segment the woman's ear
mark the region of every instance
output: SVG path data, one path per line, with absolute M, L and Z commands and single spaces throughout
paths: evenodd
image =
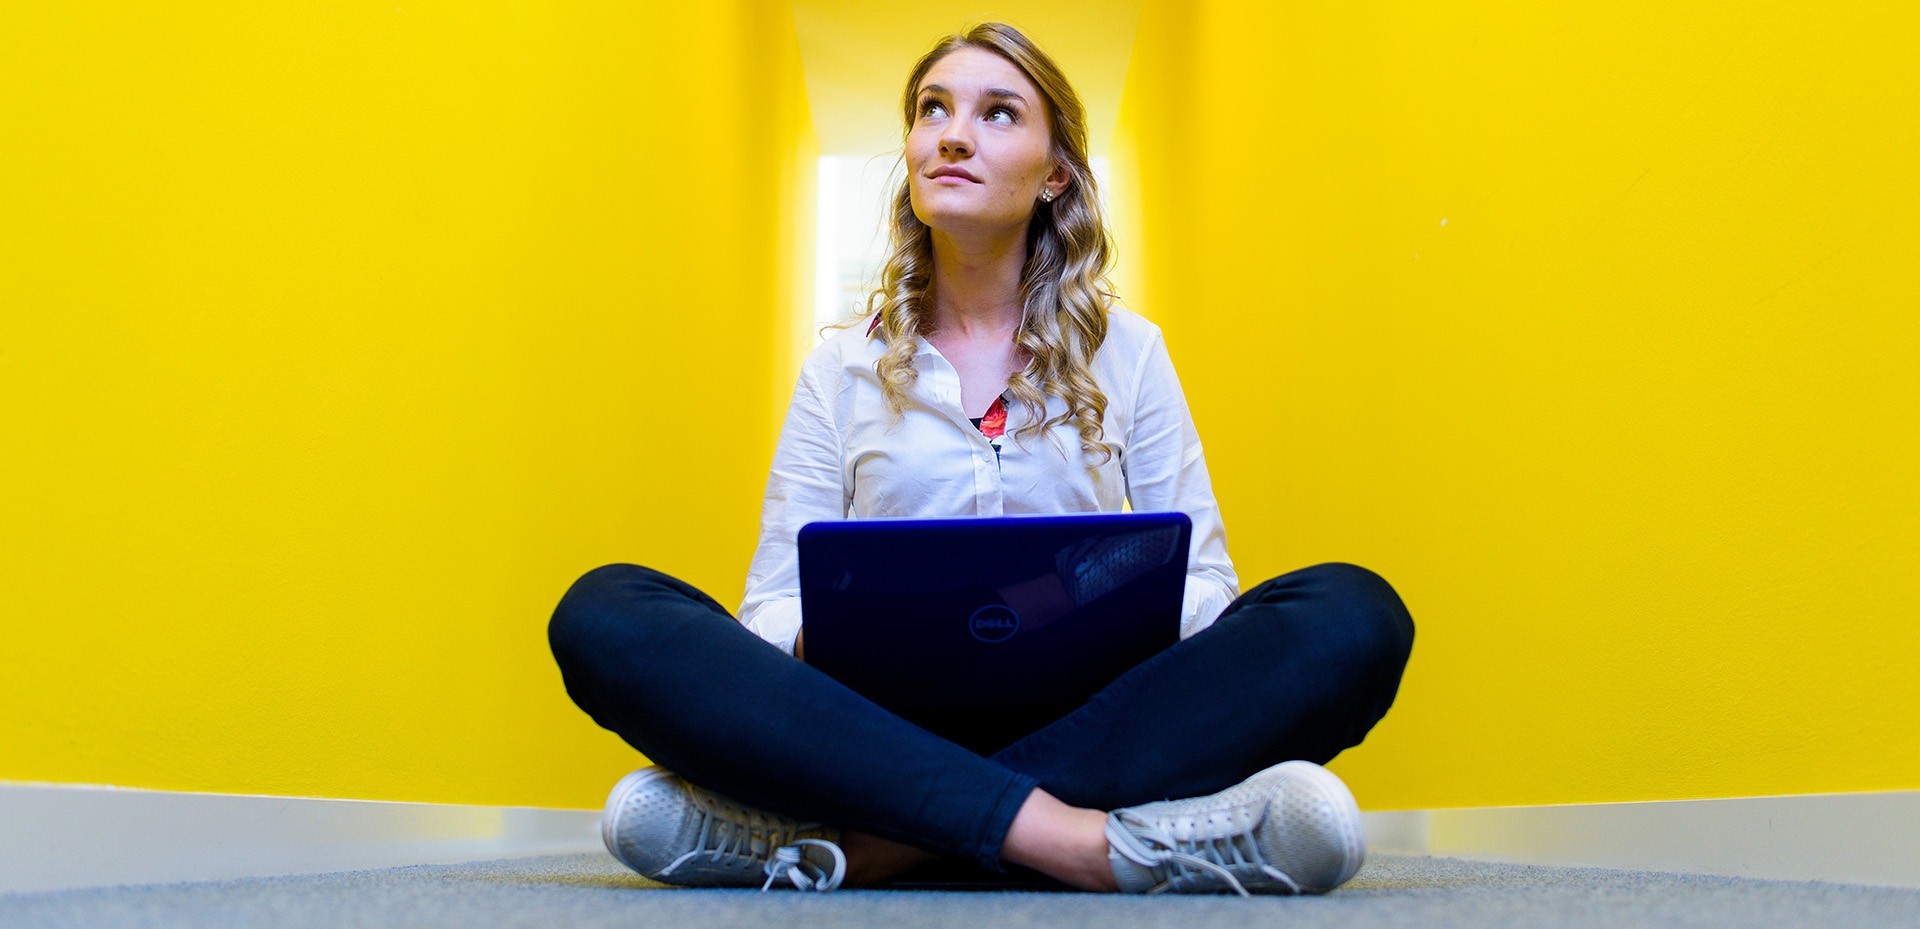
M 1056 162 L 1053 170 L 1047 177 L 1048 187 L 1054 190 L 1056 199 L 1065 192 L 1071 184 L 1073 178 L 1072 173 L 1065 162 Z

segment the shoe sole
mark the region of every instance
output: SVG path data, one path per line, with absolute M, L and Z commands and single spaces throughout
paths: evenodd
M 1303 760 L 1285 762 L 1277 767 L 1291 771 L 1310 782 L 1340 813 L 1341 827 L 1339 838 L 1342 854 L 1342 866 L 1338 876 L 1329 887 L 1322 888 L 1302 888 L 1305 893 L 1316 894 L 1325 893 L 1347 882 L 1358 872 L 1365 859 L 1365 842 L 1357 801 L 1341 779 L 1323 766 Z
M 600 823 L 603 843 L 611 855 L 631 869 L 644 874 L 620 855 L 616 840 L 616 820 L 618 812 L 634 792 L 661 780 L 672 779 L 676 776 L 657 766 L 635 770 L 623 777 L 610 792 Z

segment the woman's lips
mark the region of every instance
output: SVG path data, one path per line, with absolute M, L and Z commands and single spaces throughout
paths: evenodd
M 943 175 L 932 179 L 933 183 L 944 185 L 969 185 L 977 183 L 977 182 L 955 175 Z

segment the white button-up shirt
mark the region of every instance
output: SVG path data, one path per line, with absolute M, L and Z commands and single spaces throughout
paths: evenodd
M 890 426 L 876 365 L 886 345 L 870 326 L 849 327 L 816 348 L 804 362 L 779 439 L 766 488 L 759 539 L 738 617 L 750 630 L 791 654 L 802 623 L 796 535 L 806 522 L 847 518 L 995 516 L 1013 514 L 1142 511 L 1184 511 L 1193 523 L 1181 626 L 1182 639 L 1210 625 L 1240 592 L 1199 439 L 1159 326 L 1128 310 L 1115 306 L 1091 372 L 1107 398 L 1103 439 L 1120 447 L 1117 456 L 1101 465 L 1097 454 L 1081 453 L 1078 433 L 1070 420 L 1036 437 L 1017 439 L 1015 433 L 1031 420 L 1023 405 L 1009 403 L 1000 454 L 964 414 L 957 371 L 923 335 L 913 362 L 920 373 L 898 429 Z M 1049 396 L 1046 419 L 1065 413 L 1065 401 Z

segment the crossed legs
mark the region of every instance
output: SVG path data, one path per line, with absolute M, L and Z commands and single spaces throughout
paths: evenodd
M 1354 565 L 1330 562 L 1282 575 L 1245 592 L 1208 628 L 1131 670 L 1075 712 L 986 758 L 912 725 L 756 637 L 704 592 L 660 572 L 634 565 L 609 565 L 587 573 L 563 597 L 548 631 L 569 694 L 598 723 L 686 780 L 756 807 L 841 826 L 852 882 L 874 882 L 932 856 L 961 856 L 997 870 L 1003 861 L 1032 868 L 1077 887 L 1110 887 L 1102 828 L 1107 810 L 1155 800 L 1212 793 L 1280 760 L 1325 761 L 1360 741 L 1390 706 L 1411 647 L 1412 622 L 1396 593 L 1376 574 Z

